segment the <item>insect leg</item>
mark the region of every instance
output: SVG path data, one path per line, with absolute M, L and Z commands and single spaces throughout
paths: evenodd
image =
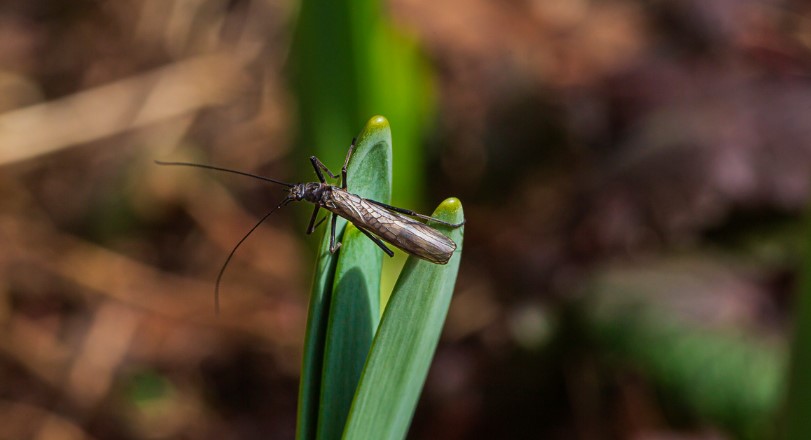
M 342 169 L 342 177 L 341 188 L 346 190 L 347 186 L 347 169 L 348 163 L 355 147 L 356 139 L 354 137 L 347 153 Z
M 316 156 L 311 156 L 310 159 L 316 173 L 321 183 L 325 183 L 325 179 L 321 171 L 322 170 L 326 171 L 327 174 L 332 178 L 337 178 L 337 176 L 332 173 Z
M 335 243 L 336 226 L 336 222 L 339 215 L 333 213 L 331 221 L 330 242 L 330 253 L 335 253 L 341 246 L 341 242 Z
M 394 255 L 393 251 L 388 248 L 380 239 L 374 236 L 370 233 L 363 229 L 358 227 L 358 229 L 362 232 L 378 246 L 385 252 L 388 256 L 393 257 Z
M 313 232 L 316 226 L 315 223 L 318 213 L 320 209 L 320 206 L 316 205 L 315 204 L 309 223 L 308 227 L 305 234 L 309 235 Z
M 315 230 L 316 229 L 322 224 L 324 223 L 324 222 L 328 217 L 328 215 L 324 217 L 316 223 L 313 229 Z
M 369 202 L 382 207 L 396 212 L 430 221 L 432 221 L 448 226 L 456 228 L 464 225 L 466 221 L 464 220 L 461 222 L 456 224 L 447 222 L 433 217 L 418 213 L 414 211 L 402 208 L 392 206 L 384 203 L 369 199 L 365 199 Z

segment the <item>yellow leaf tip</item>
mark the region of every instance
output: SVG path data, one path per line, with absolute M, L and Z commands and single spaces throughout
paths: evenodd
M 454 212 L 462 208 L 461 202 L 458 198 L 454 197 L 450 197 L 445 200 L 438 206 L 437 210 L 444 210 Z
M 389 128 L 390 125 L 388 120 L 384 116 L 380 115 L 376 115 L 371 118 L 370 119 L 367 124 L 367 128 L 373 130 L 378 130 L 382 129 Z
M 434 211 L 433 216 L 443 219 L 450 222 L 460 222 L 464 220 L 464 213 L 461 202 L 458 198 L 452 197 L 443 201 Z

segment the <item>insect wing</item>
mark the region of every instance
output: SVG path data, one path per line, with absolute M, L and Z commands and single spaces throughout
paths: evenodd
M 330 197 L 335 206 L 327 206 L 327 208 L 350 221 L 358 227 L 378 236 L 382 239 L 406 252 L 437 264 L 447 264 L 457 245 L 447 237 L 429 226 L 399 213 L 394 212 L 378 205 L 373 204 L 357 195 L 334 189 Z

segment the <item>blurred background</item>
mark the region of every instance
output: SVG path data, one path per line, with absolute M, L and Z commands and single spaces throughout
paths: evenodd
M 394 204 L 426 212 L 449 195 L 463 200 L 467 221 L 460 274 L 445 330 L 409 434 L 414 439 L 521 438 L 582 439 L 770 439 L 811 397 L 792 394 L 807 377 L 789 375 L 792 339 L 811 318 L 797 315 L 803 271 L 811 166 L 811 8 L 802 1 L 450 0 L 328 1 L 258 0 L 5 0 L 0 5 L 0 428 L 8 439 L 261 439 L 293 437 L 304 327 L 317 238 L 303 235 L 310 209 L 294 205 L 275 215 L 242 246 L 222 279 L 222 314 L 213 313 L 214 279 L 229 251 L 258 218 L 284 197 L 279 188 L 237 177 L 153 165 L 155 159 L 209 163 L 295 182 L 313 180 L 307 157 L 314 153 L 336 172 L 353 135 L 376 113 L 390 119 L 394 145 Z M 396 275 L 396 263 L 385 269 L 389 286 Z

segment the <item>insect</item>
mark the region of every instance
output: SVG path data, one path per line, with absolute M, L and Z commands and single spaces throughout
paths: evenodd
M 336 222 L 339 215 L 353 224 L 391 258 L 395 254 L 387 247 L 384 241 L 412 255 L 437 264 L 447 264 L 456 248 L 456 244 L 449 238 L 424 223 L 415 220 L 411 217 L 438 223 L 455 228 L 463 225 L 465 221 L 455 224 L 409 210 L 393 206 L 377 201 L 365 198 L 347 191 L 347 166 L 354 150 L 356 141 L 354 138 L 348 150 L 341 172 L 339 187 L 327 183 L 323 171 L 333 179 L 338 178 L 315 156 L 311 156 L 310 160 L 319 181 L 315 182 L 293 184 L 244 172 L 208 165 L 183 162 L 169 162 L 155 161 L 160 165 L 188 166 L 232 173 L 255 178 L 287 187 L 289 191 L 281 203 L 261 218 L 235 246 L 227 258 L 218 276 L 215 289 L 215 306 L 219 310 L 219 284 L 225 268 L 238 248 L 259 225 L 278 209 L 294 201 L 306 201 L 315 204 L 306 232 L 309 236 L 327 217 L 316 223 L 317 217 L 321 208 L 331 212 L 330 243 L 330 252 L 334 253 L 341 247 L 341 243 L 336 241 Z

